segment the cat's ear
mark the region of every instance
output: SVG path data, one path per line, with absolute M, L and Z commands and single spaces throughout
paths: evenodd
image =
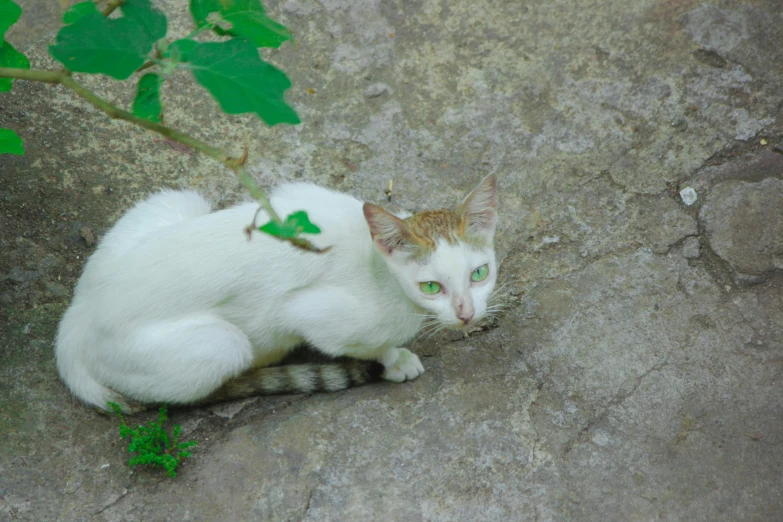
M 364 216 L 369 226 L 372 237 L 378 248 L 386 255 L 390 255 L 396 250 L 408 250 L 415 245 L 415 240 L 403 221 L 380 207 L 371 203 L 365 203 L 363 207 Z
M 497 203 L 496 199 L 497 189 L 497 179 L 494 174 L 485 178 L 465 199 L 458 208 L 457 212 L 462 221 L 461 229 L 469 235 L 483 235 L 489 237 L 493 237 L 497 221 Z

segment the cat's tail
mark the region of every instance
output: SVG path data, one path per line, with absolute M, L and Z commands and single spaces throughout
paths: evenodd
M 324 391 L 337 391 L 380 380 L 385 367 L 381 363 L 374 361 L 348 359 L 331 363 L 318 363 L 296 364 L 251 369 L 227 382 L 212 394 L 198 403 L 207 404 L 257 395 L 268 395 L 298 393 L 308 393 Z

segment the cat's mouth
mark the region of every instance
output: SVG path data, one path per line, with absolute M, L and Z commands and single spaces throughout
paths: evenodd
M 452 323 L 448 324 L 448 328 L 455 330 L 462 331 L 468 331 L 475 327 L 478 323 L 481 318 L 474 318 L 467 322 L 462 321 L 458 320 Z

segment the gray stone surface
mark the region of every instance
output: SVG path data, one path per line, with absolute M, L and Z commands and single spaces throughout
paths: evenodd
M 700 255 L 700 243 L 698 237 L 687 237 L 683 243 L 682 253 L 685 258 L 692 259 L 698 258 Z
M 771 177 L 780 178 L 783 174 L 783 151 L 776 152 L 768 147 L 750 154 L 745 154 L 716 165 L 711 165 L 699 171 L 687 183 L 692 185 L 699 192 L 705 192 L 723 181 L 738 180 L 752 182 L 759 182 Z
M 776 269 L 776 258 L 783 255 L 783 180 L 769 178 L 757 183 L 751 183 L 739 181 L 726 181 L 715 186 L 701 210 L 701 215 L 711 246 L 715 253 L 728 262 L 740 274 L 759 276 Z
M 247 197 L 231 174 L 207 158 L 101 114 L 63 89 L 22 82 L 0 97 L 0 122 L 25 138 L 25 157 L 0 157 L 0 275 L 18 274 L 24 281 L 0 277 L 0 520 L 465 520 L 685 520 L 692 521 L 778 520 L 783 509 L 779 477 L 783 476 L 783 281 L 778 229 L 783 162 L 773 146 L 783 143 L 783 21 L 778 0 L 629 0 L 624 2 L 439 0 L 405 1 L 282 0 L 266 2 L 269 12 L 292 29 L 298 42 L 264 54 L 287 72 L 295 83 L 289 94 L 303 125 L 268 128 L 250 116 L 225 117 L 186 73 L 176 73 L 164 90 L 167 123 L 237 154 L 247 141 L 253 174 L 264 187 L 290 178 L 312 180 L 381 204 L 390 179 L 394 180 L 394 205 L 410 210 L 450 204 L 486 173 L 498 173 L 502 192 L 498 244 L 506 312 L 466 339 L 453 334 L 417 339 L 411 348 L 422 356 L 427 372 L 415 382 L 398 385 L 383 383 L 336 394 L 263 398 L 213 407 L 173 410 L 170 416 L 198 446 L 175 480 L 144 470 L 129 471 L 116 422 L 74 403 L 56 375 L 51 339 L 91 247 L 80 230 L 87 226 L 97 242 L 124 209 L 156 187 L 196 187 L 223 206 Z M 26 13 L 7 36 L 40 68 L 57 66 L 45 52 L 65 2 L 21 0 Z M 133 90 L 113 80 L 76 75 L 76 79 L 118 104 L 129 104 Z M 191 31 L 185 2 L 161 0 L 174 37 Z M 684 206 L 678 192 L 689 185 L 699 193 L 693 206 Z

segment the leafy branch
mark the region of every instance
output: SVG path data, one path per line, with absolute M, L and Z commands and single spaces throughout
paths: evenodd
M 56 71 L 33 70 L 0 68 L 0 78 L 10 78 L 50 83 L 63 85 L 112 118 L 120 119 L 128 121 L 158 133 L 170 139 L 197 150 L 222 163 L 235 172 L 245 187 L 260 204 L 274 223 L 282 223 L 281 219 L 274 210 L 264 192 L 260 189 L 244 167 L 244 163 L 247 158 L 246 154 L 239 158 L 232 157 L 221 150 L 176 130 L 151 120 L 140 117 L 117 107 L 99 97 L 75 81 L 67 70 Z
M 259 227 L 252 227 L 305 250 L 324 252 L 299 235 L 321 233 L 302 211 L 290 215 L 284 220 L 275 212 L 269 200 L 244 167 L 249 153 L 246 147 L 242 156 L 234 157 L 219 149 L 165 125 L 160 90 L 162 84 L 178 69 L 188 69 L 199 84 L 208 90 L 225 112 L 231 114 L 254 113 L 269 125 L 299 123 L 299 118 L 282 96 L 292 84 L 284 73 L 260 58 L 257 47 L 277 47 L 292 37 L 283 25 L 267 17 L 259 0 L 190 0 L 190 10 L 197 28 L 186 37 L 170 42 L 166 40 L 167 18 L 147 0 L 110 0 L 101 12 L 91 0 L 75 4 L 63 15 L 65 26 L 58 32 L 55 44 L 50 46 L 50 54 L 64 65 L 59 71 L 30 70 L 28 59 L 3 40 L 5 31 L 18 20 L 22 10 L 11 0 L 0 0 L 0 92 L 10 91 L 14 79 L 62 85 L 110 117 L 136 124 L 203 153 L 230 168 L 268 216 L 269 222 Z M 124 110 L 103 99 L 73 79 L 74 72 L 106 75 L 121 80 L 151 68 L 157 68 L 157 72 L 148 72 L 140 77 L 131 111 Z M 18 135 L 10 129 L 0 129 L 0 153 L 23 154 L 23 144 Z M 229 38 L 216 42 L 199 42 L 194 38 L 207 30 Z M 121 17 L 108 17 L 118 8 L 123 12 Z

